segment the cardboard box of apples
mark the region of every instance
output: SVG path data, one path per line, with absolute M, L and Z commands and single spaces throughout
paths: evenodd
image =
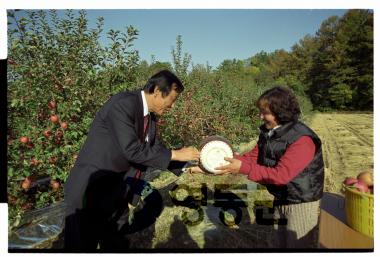
M 364 171 L 360 173 L 359 173 L 356 178 L 351 177 L 347 177 L 344 181 L 344 185 L 350 188 L 353 188 L 357 190 L 362 193 L 373 194 L 374 190 L 373 173 L 370 171 Z

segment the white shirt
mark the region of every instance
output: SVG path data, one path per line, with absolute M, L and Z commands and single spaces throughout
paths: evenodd
M 147 103 L 145 95 L 145 92 L 143 91 L 141 91 L 142 98 L 143 104 L 143 117 L 146 117 L 144 116 L 149 115 L 149 112 Z
M 142 98 L 143 104 L 143 120 L 145 116 L 148 115 L 149 115 L 149 111 L 145 95 L 145 92 L 143 91 L 141 91 Z M 148 134 L 148 132 L 145 139 L 145 142 L 148 142 L 149 139 Z

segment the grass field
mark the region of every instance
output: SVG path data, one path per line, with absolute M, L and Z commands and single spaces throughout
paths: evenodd
M 356 177 L 359 172 L 373 169 L 373 114 L 343 113 L 338 113 L 334 114 L 316 114 L 310 124 L 311 128 L 320 136 L 323 146 L 323 153 L 325 164 L 325 191 L 336 193 L 340 193 L 343 180 L 348 176 Z

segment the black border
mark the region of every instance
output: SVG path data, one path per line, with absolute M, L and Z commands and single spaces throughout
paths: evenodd
M 121 252 L 112 252 L 107 251 L 107 252 L 98 251 L 82 252 L 83 253 L 290 253 L 295 252 L 293 253 L 306 252 L 304 253 L 313 252 L 321 253 L 326 252 L 332 252 L 336 253 L 341 252 L 352 252 L 356 253 L 365 252 L 374 252 L 374 249 L 351 249 L 347 248 L 343 249 L 334 249 L 316 248 L 310 249 L 296 248 L 292 249 L 280 248 L 251 248 L 243 248 L 235 249 L 231 248 L 207 249 L 185 249 L 177 248 L 179 249 L 171 248 L 165 249 L 129 249 L 125 251 Z M 63 249 L 8 249 L 8 253 L 80 253 L 78 252 L 74 252 L 66 251 Z
M 2 106 L 1 110 L 6 112 L 1 116 L 2 121 L 1 126 L 0 135 L 2 156 L 0 164 L 0 203 L 7 203 L 7 164 L 7 140 L 6 136 L 7 132 L 7 75 L 6 77 L 7 71 L 7 59 L 0 59 L 0 78 L 1 80 L 0 85 L 2 85 L 1 96 L 0 102 Z

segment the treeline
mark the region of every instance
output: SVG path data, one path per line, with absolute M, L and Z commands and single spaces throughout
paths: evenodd
M 246 73 L 253 74 L 255 83 L 259 85 L 278 84 L 286 85 L 301 94 L 306 94 L 311 100 L 315 109 L 322 110 L 373 110 L 373 12 L 368 10 L 349 10 L 341 17 L 333 16 L 324 21 L 315 35 L 307 35 L 291 48 L 291 51 L 277 50 L 272 53 L 261 52 L 245 60 L 226 60 L 217 68 L 224 71 L 233 71 L 237 73 Z
M 269 53 L 262 51 L 251 57 L 244 60 L 224 60 L 215 70 L 207 65 L 202 67 L 210 74 L 217 73 L 224 77 L 239 79 L 245 78 L 252 85 L 259 87 L 266 87 L 274 85 L 283 85 L 292 88 L 298 95 L 307 97 L 311 100 L 314 109 L 323 111 L 336 110 L 373 110 L 373 12 L 369 10 L 349 10 L 341 17 L 333 16 L 324 21 L 315 35 L 307 35 L 292 47 L 289 52 L 282 49 Z M 187 74 L 185 67 L 190 64 L 189 55 L 183 57 L 185 65 L 181 64 L 178 59 L 173 58 L 173 64 L 156 62 L 153 58 L 150 66 L 146 61 L 142 61 L 140 66 L 143 70 L 156 69 L 162 67 L 174 69 L 183 78 L 192 73 L 194 69 L 189 69 Z M 201 65 L 195 65 L 197 69 Z

